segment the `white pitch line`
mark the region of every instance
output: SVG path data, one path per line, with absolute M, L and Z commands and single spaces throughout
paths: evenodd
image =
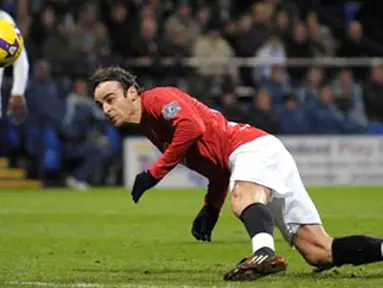
M 123 288 L 202 288 L 198 286 L 182 285 L 156 285 L 130 284 L 117 283 L 113 284 L 111 283 L 107 284 L 97 283 L 85 283 L 81 282 L 77 283 L 67 283 L 45 282 L 11 281 L 9 282 L 3 283 L 7 286 L 28 286 L 37 287 L 60 288 L 112 288 L 116 287 Z M 229 288 L 232 286 L 223 286 L 225 288 Z M 217 286 L 212 286 L 212 288 L 217 287 Z
M 61 288 L 67 287 L 88 288 L 101 288 L 110 287 L 103 284 L 91 283 L 70 283 L 66 284 L 62 283 L 46 282 L 27 282 L 11 281 L 4 284 L 11 286 L 24 286 L 45 287 L 63 287 Z
M 376 219 L 378 220 L 383 219 L 383 215 L 381 214 L 364 214 L 352 215 L 333 213 L 325 213 L 321 214 L 322 218 L 346 219 Z M 2 209 L 4 210 L 0 210 L 0 215 L 31 215 L 37 213 L 33 210 L 25 210 L 21 209 L 17 210 L 17 209 L 12 210 Z M 96 215 L 117 215 L 128 216 L 133 214 L 126 213 L 107 210 L 103 211 L 97 211 Z M 61 214 L 73 214 L 68 212 L 62 213 L 57 213 L 53 212 L 41 213 L 46 215 Z M 84 213 L 93 215 L 95 213 Z M 149 215 L 158 215 L 154 213 L 153 213 Z

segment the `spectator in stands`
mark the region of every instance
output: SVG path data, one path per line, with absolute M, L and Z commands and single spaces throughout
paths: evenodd
M 187 1 L 181 1 L 176 10 L 176 12 L 167 19 L 165 25 L 165 31 L 166 31 L 176 26 L 180 27 L 183 31 L 183 34 L 186 35 L 187 39 L 188 46 L 191 46 L 200 34 L 200 28 L 197 23 L 194 19 L 192 13 L 190 5 Z
M 187 44 L 187 39 L 185 34 L 183 34 L 183 30 L 179 27 L 175 26 L 167 31 L 168 35 L 165 36 L 161 43 L 160 52 L 161 56 L 166 57 L 171 57 L 176 59 L 176 63 L 168 67 L 164 67 L 160 70 L 164 73 L 163 85 L 172 85 L 179 84 L 180 81 L 187 76 L 191 69 L 185 66 L 181 61 L 186 57 L 190 56 L 190 50 Z
M 366 125 L 367 121 L 363 99 L 363 91 L 361 86 L 354 81 L 352 73 L 350 69 L 345 68 L 340 71 L 337 78 L 334 82 L 332 86 L 334 98 L 334 102 L 338 109 L 344 114 L 352 118 L 361 124 Z
M 271 71 L 271 75 L 269 79 L 265 79 L 262 84 L 262 85 L 270 94 L 272 98 L 273 108 L 277 108 L 278 107 L 282 104 L 284 96 L 289 92 L 290 88 L 288 76 L 282 68 L 283 67 L 277 66 L 272 66 Z
M 215 2 L 212 7 L 212 20 L 216 25 L 221 26 L 221 27 L 231 19 L 232 19 L 233 15 L 233 1 L 229 0 L 219 0 L 217 1 L 213 1 Z
M 253 126 L 255 126 L 273 134 L 278 134 L 280 131 L 276 117 L 275 112 L 272 108 L 272 99 L 270 95 L 266 89 L 261 89 L 253 96 L 253 106 L 249 113 L 249 118 L 247 122 L 248 123 Z
M 161 40 L 158 34 L 158 27 L 157 23 L 154 18 L 150 17 L 143 17 L 140 22 L 139 35 L 135 37 L 133 41 L 132 46 L 131 56 L 138 57 L 139 65 L 136 69 L 138 74 L 143 75 L 142 80 L 143 84 L 147 87 L 151 87 L 155 85 L 163 72 L 162 67 L 156 66 L 156 61 L 161 55 Z
M 154 16 L 157 21 L 158 22 L 163 23 L 164 19 L 164 17 L 167 17 L 169 13 L 173 12 L 171 11 L 173 7 L 172 0 L 146 0 L 145 3 L 145 7 L 146 7 L 154 12 Z
M 285 10 L 281 10 L 277 12 L 275 19 L 275 29 L 274 29 L 279 36 L 280 34 L 281 40 L 282 38 L 283 43 L 287 43 L 290 39 L 291 31 L 291 23 L 289 14 Z
M 253 57 L 255 52 L 258 47 L 253 38 L 258 37 L 255 30 L 252 29 L 252 19 L 250 15 L 245 13 L 241 16 L 237 22 L 237 36 L 235 42 L 235 47 L 236 55 L 240 57 Z M 246 67 L 239 67 L 240 71 L 240 75 L 243 83 L 247 86 L 253 86 L 252 73 L 252 68 Z
M 307 15 L 306 22 L 308 30 L 308 36 L 314 56 L 319 57 L 323 56 L 327 57 L 331 57 L 335 55 L 336 44 L 334 39 L 332 36 L 331 30 L 326 26 L 320 23 L 319 23 L 316 12 L 312 11 Z
M 154 18 L 146 17 L 141 20 L 140 25 L 139 35 L 134 41 L 133 45 L 132 56 L 137 57 L 155 57 L 159 56 L 160 50 L 160 40 L 158 34 L 158 26 Z
M 269 38 L 271 26 L 271 19 L 272 13 L 270 5 L 265 4 L 261 2 L 259 2 L 253 5 L 252 12 L 252 21 L 253 23 L 251 31 L 251 37 L 246 40 L 251 43 L 252 51 L 252 56 L 256 50 L 257 51 Z
M 353 58 L 365 57 L 382 56 L 382 48 L 374 44 L 368 39 L 363 35 L 363 28 L 360 22 L 356 21 L 353 21 L 349 23 L 346 37 L 341 41 L 338 52 L 338 56 L 343 57 L 355 57 Z M 360 80 L 366 80 L 364 76 L 368 74 L 368 69 L 365 67 L 354 67 L 353 72 L 355 77 Z
M 372 68 L 370 74 L 369 80 L 366 82 L 365 89 L 365 100 L 367 113 L 370 120 L 383 122 L 383 67 L 379 66 Z
M 161 50 L 161 55 L 165 57 L 185 57 L 190 56 L 190 47 L 188 47 L 187 36 L 183 33 L 183 29 L 178 26 L 174 26 L 174 27 L 168 29 L 164 38 L 162 41 Z
M 272 6 L 274 11 L 278 11 L 282 10 L 287 11 L 294 21 L 300 16 L 299 14 L 303 12 L 298 9 L 301 8 L 301 5 L 297 4 L 297 0 L 290 1 L 274 0 L 263 0 L 263 3 Z M 304 4 L 308 1 L 303 0 Z M 309 2 L 306 4 L 310 5 Z
M 37 16 L 33 17 L 31 24 L 29 35 L 29 41 L 30 47 L 28 47 L 28 51 L 30 55 L 34 58 L 43 58 L 43 49 L 45 44 L 50 37 L 54 36 L 57 32 L 57 24 L 56 15 L 55 11 L 51 5 L 46 5 Z
M 129 13 L 127 4 L 123 1 L 119 1 L 114 5 L 109 9 L 111 9 L 106 22 L 108 29 L 109 34 L 112 42 L 111 48 L 114 53 L 119 56 L 129 56 L 129 52 L 131 51 L 131 37 L 133 32 L 132 28 L 133 24 Z
M 308 71 L 306 77 L 306 81 L 298 88 L 297 93 L 297 97 L 298 103 L 305 105 L 306 103 L 310 103 L 315 100 L 320 98 L 319 97 L 319 93 L 320 87 L 323 83 L 324 82 L 323 71 L 322 69 L 315 67 L 308 69 Z
M 342 114 L 336 107 L 333 102 L 333 97 L 331 87 L 327 85 L 321 87 L 318 100 L 311 102 L 308 106 L 307 120 L 309 124 L 310 132 L 312 134 L 358 134 L 364 131 L 363 127 L 348 117 Z
M 103 168 L 104 164 L 108 164 L 112 161 L 114 154 L 110 141 L 105 135 L 108 123 L 103 114 L 94 102 L 87 94 L 87 82 L 80 78 L 74 81 L 72 93 L 68 95 L 66 106 L 66 113 L 63 120 L 62 131 L 64 138 L 64 158 L 68 159 L 82 161 L 76 168 L 72 175 L 66 178 L 66 183 L 68 187 L 78 190 L 84 190 L 88 189 L 89 184 L 94 182 L 94 175 Z
M 233 20 L 230 20 L 224 24 L 224 29 L 223 27 L 222 35 L 226 41 L 227 41 L 234 51 L 237 56 L 238 52 L 237 41 L 238 33 L 237 26 L 237 22 Z
M 32 72 L 32 76 L 29 83 L 26 95 L 28 107 L 28 118 L 26 119 L 25 126 L 26 135 L 25 140 L 25 147 L 28 155 L 33 159 L 32 163 L 44 163 L 43 153 L 41 153 L 42 148 L 49 146 L 44 142 L 44 137 L 42 137 L 43 131 L 50 129 L 56 132 L 61 126 L 62 120 L 65 114 L 65 104 L 64 99 L 60 98 L 57 86 L 51 74 L 51 67 L 50 63 L 43 59 L 39 59 L 34 62 Z M 31 170 L 35 170 L 40 169 L 45 172 L 47 167 L 42 166 Z M 38 147 L 37 143 L 41 144 Z M 60 151 L 56 154 L 59 155 Z
M 238 23 L 238 36 L 236 45 L 237 47 L 237 52 L 238 56 L 243 57 L 251 57 L 254 55 L 254 51 L 256 51 L 262 43 L 256 43 L 255 37 L 257 37 L 256 33 L 252 28 L 253 25 L 251 16 L 248 14 L 244 14 L 239 18 Z
M 230 121 L 232 121 L 240 123 L 245 123 L 246 121 L 246 115 L 245 111 L 241 107 L 238 102 L 238 100 L 233 90 L 228 90 L 223 92 L 221 99 L 221 113 Z
M 363 28 L 360 22 L 356 21 L 353 21 L 348 24 L 348 28 L 346 37 L 341 41 L 338 52 L 338 56 L 343 57 L 370 57 L 379 55 L 376 50 L 371 44 L 363 35 Z
M 70 66 L 65 63 L 72 61 L 76 56 L 76 52 L 71 45 L 70 36 L 73 30 L 72 24 L 65 23 L 65 19 L 60 19 L 57 25 L 56 31 L 46 39 L 46 41 L 41 50 L 44 57 L 47 60 L 55 67 L 59 65 L 66 65 L 63 67 Z
M 305 107 L 303 106 L 298 107 L 297 99 L 293 94 L 289 93 L 285 94 L 283 106 L 277 112 L 277 121 L 280 128 L 281 134 L 287 134 L 298 135 L 309 134 L 309 126 L 306 119 L 307 116 Z
M 82 9 L 78 14 L 78 19 L 72 32 L 70 36 L 72 46 L 77 52 L 80 57 L 84 57 L 90 60 L 95 59 L 99 56 L 104 55 L 108 55 L 110 52 L 110 46 L 109 36 L 107 32 L 106 26 L 98 19 L 98 15 L 97 4 L 94 2 L 85 2 Z
M 160 19 L 158 18 L 159 16 L 156 12 L 154 7 L 151 5 L 145 5 L 139 9 L 138 16 L 135 20 L 135 29 L 139 30 L 140 24 L 144 19 L 148 19 L 149 18 L 154 20 L 154 21 L 158 23 Z
M 206 87 L 206 83 L 203 80 L 195 71 L 191 71 L 185 78 L 185 84 L 184 89 L 191 95 L 200 101 L 204 103 L 210 107 L 217 110 L 220 110 L 218 103 L 214 103 L 216 99 L 213 99 L 212 95 L 211 90 Z M 222 94 L 221 92 L 220 97 Z
M 56 84 L 52 78 L 51 71 L 51 67 L 50 63 L 43 59 L 40 59 L 34 62 L 32 75 L 27 92 L 27 100 L 30 116 L 37 122 L 51 125 L 57 128 L 61 125 L 61 122 L 65 114 L 65 108 L 64 101 L 59 97 L 59 93 Z
M 286 55 L 284 46 L 278 34 L 272 34 L 269 38 L 267 42 L 263 45 L 260 48 L 256 53 L 256 57 L 261 61 L 265 61 L 265 64 L 262 64 L 253 69 L 253 79 L 254 83 L 261 83 L 265 80 L 270 78 L 271 74 L 271 69 L 273 65 L 281 65 L 285 63 L 286 59 Z
M 205 5 L 204 5 L 200 7 L 199 7 L 196 13 L 196 22 L 200 30 L 200 31 L 204 31 L 207 27 L 208 25 L 211 21 L 211 10 L 209 6 Z M 169 28 L 171 28 L 170 26 Z
M 306 26 L 302 23 L 299 22 L 294 24 L 291 41 L 288 42 L 286 46 L 286 54 L 288 58 L 309 58 L 313 56 L 312 48 L 308 39 Z M 302 79 L 307 70 L 305 67 L 289 67 L 288 70 L 290 76 L 295 83 L 299 83 Z
M 219 28 L 214 23 L 210 23 L 204 34 L 197 39 L 193 48 L 193 52 L 192 53 L 194 57 L 207 58 L 205 59 L 214 60 L 214 58 L 219 59 L 233 57 L 235 53 L 228 43 L 220 34 Z M 230 75 L 234 78 L 236 78 L 238 74 L 236 66 L 229 66 L 228 64 L 220 62 L 221 63 L 207 65 L 203 63 L 198 67 L 198 71 L 199 75 L 203 77 L 209 84 L 214 78 L 221 77 L 225 75 Z

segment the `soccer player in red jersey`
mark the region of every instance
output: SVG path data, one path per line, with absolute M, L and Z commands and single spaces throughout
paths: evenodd
M 302 182 L 295 161 L 279 139 L 259 129 L 248 125 L 229 122 L 218 112 L 210 109 L 184 92 L 174 87 L 162 87 L 143 91 L 136 82 L 136 77 L 120 67 L 109 67 L 96 70 L 91 78 L 94 99 L 116 127 L 125 124 L 136 124 L 140 129 L 163 154 L 148 171 L 144 171 L 137 175 L 131 193 L 136 204 L 144 192 L 152 188 L 178 164 L 182 164 L 208 178 L 209 183 L 203 206 L 193 222 L 192 233 L 197 240 L 210 241 L 212 231 L 217 221 L 228 190 L 231 195 L 232 212 L 242 221 L 251 239 L 253 254 L 239 262 L 234 268 L 224 275 L 224 280 L 251 280 L 266 275 L 285 270 L 286 266 L 285 259 L 275 254 L 273 231 L 274 224 L 278 227 L 288 242 L 298 250 L 307 262 L 321 270 L 346 264 L 359 265 L 383 260 L 383 240 L 361 235 L 335 238 L 326 233 L 317 210 Z

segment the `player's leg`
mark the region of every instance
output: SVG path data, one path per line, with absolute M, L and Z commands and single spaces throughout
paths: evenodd
M 293 244 L 300 253 L 306 262 L 313 266 L 318 267 L 326 267 L 330 268 L 332 265 L 332 258 L 331 249 L 333 238 L 327 234 L 324 228 L 321 224 L 301 224 L 297 229 L 297 231 L 294 236 Z
M 358 265 L 366 264 L 381 261 L 383 261 L 383 240 L 363 235 L 356 235 L 337 238 L 333 238 L 328 235 L 322 225 L 302 225 L 297 231 L 294 238 L 294 245 L 310 265 L 318 267 L 318 271 L 325 270 L 335 266 L 339 267 L 347 264 Z
M 304 186 L 295 163 L 290 154 L 287 151 L 285 163 L 291 162 L 292 169 L 287 185 L 293 193 L 284 198 L 276 197 L 269 206 L 278 227 L 287 240 L 297 249 L 308 263 L 319 268 L 319 270 L 347 264 L 359 265 L 378 261 L 382 261 L 382 239 L 378 239 L 366 236 L 360 235 L 337 238 L 330 237 L 323 226 L 318 212 L 316 207 Z
M 286 240 L 288 241 L 290 245 L 295 246 L 308 263 L 315 266 L 331 263 L 331 248 L 332 238 L 328 235 L 324 229 L 318 212 L 314 204 L 306 190 L 299 176 L 299 172 L 296 170 L 292 174 L 288 184 L 292 190 L 292 194 L 282 198 L 276 197 L 269 205 L 277 226 Z
M 283 257 L 275 255 L 273 216 L 267 204 L 275 193 L 283 197 L 283 195 L 288 193 L 288 189 L 285 185 L 287 174 L 283 167 L 279 155 L 281 148 L 281 143 L 274 137 L 270 136 L 266 136 L 246 144 L 237 149 L 230 157 L 231 176 L 230 183 L 231 199 L 232 209 L 234 213 L 243 223 L 251 239 L 253 251 L 253 255 L 240 262 L 235 268 L 225 275 L 224 279 L 229 280 L 248 280 L 255 279 L 261 276 L 285 270 L 285 262 Z
M 272 254 L 275 249 L 273 234 L 274 232 L 273 217 L 267 206 L 266 206 L 270 198 L 271 192 L 268 188 L 254 183 L 241 181 L 236 181 L 231 195 L 231 205 L 233 213 L 242 221 L 251 239 L 253 252 L 262 249 Z
M 270 274 L 285 270 L 285 263 L 283 257 L 275 255 L 274 235 L 273 237 L 274 228 L 273 217 L 267 206 L 271 195 L 271 190 L 261 185 L 255 183 L 243 181 L 236 181 L 232 193 L 231 205 L 233 213 L 242 221 L 251 239 L 253 251 L 253 255 L 244 259 L 233 269 L 224 276 L 224 280 L 252 280 Z

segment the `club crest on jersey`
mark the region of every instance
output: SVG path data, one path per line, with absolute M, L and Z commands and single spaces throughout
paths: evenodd
M 173 101 L 163 107 L 162 109 L 162 113 L 165 120 L 169 120 L 177 114 L 181 109 L 177 101 Z

